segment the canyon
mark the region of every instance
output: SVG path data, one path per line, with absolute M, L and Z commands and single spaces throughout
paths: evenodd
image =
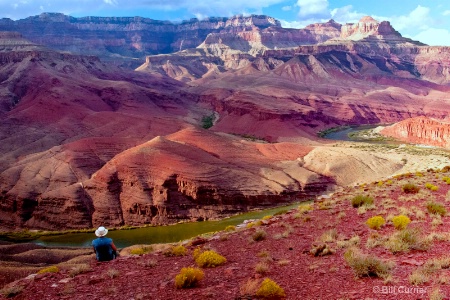
M 429 46 L 403 37 L 387 22 L 367 17 L 354 24 L 339 24 L 332 20 L 300 29 L 283 28 L 276 19 L 266 16 L 196 19 L 177 24 L 141 18 L 75 18 L 59 14 L 45 14 L 16 21 L 0 19 L 0 192 L 0 229 L 81 229 L 103 225 L 111 227 L 168 224 L 177 222 L 215 219 L 256 208 L 309 199 L 348 185 L 385 178 L 413 167 L 402 162 L 405 156 L 350 149 L 317 137 L 318 131 L 339 125 L 393 123 L 414 117 L 424 116 L 445 122 L 450 109 L 449 92 L 450 48 Z

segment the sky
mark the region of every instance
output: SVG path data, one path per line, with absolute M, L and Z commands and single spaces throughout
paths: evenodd
M 0 18 L 22 19 L 31 16 L 38 15 L 44 12 L 60 12 L 74 17 L 93 16 L 139 16 L 159 20 L 166 20 L 177 22 L 194 18 L 203 19 L 207 17 L 227 17 L 239 14 L 245 15 L 254 14 L 265 14 L 280 20 L 283 27 L 294 28 L 302 28 L 309 24 L 323 22 L 333 19 L 341 24 L 357 22 L 361 17 L 369 15 L 379 21 L 390 21 L 394 28 L 404 36 L 431 45 L 450 46 L 450 0 L 444 0 L 280 0 L 40 0 L 0 0 Z

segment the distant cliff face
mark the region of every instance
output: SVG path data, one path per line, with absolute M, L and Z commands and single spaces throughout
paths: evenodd
M 166 21 L 160 21 L 139 17 L 90 17 L 76 18 L 60 14 L 44 13 L 40 15 L 16 21 L 8 19 L 0 19 L 0 31 L 13 31 L 20 32 L 24 37 L 37 44 L 44 45 L 53 49 L 91 55 L 97 55 L 104 58 L 120 55 L 126 57 L 141 58 L 149 54 L 168 53 L 196 47 L 204 41 L 208 34 L 223 31 L 231 32 L 242 31 L 272 27 L 281 27 L 280 22 L 268 16 L 254 16 L 246 17 L 238 16 L 230 18 L 212 18 L 201 20 L 193 19 L 177 24 Z
M 382 130 L 382 135 L 390 136 L 406 142 L 419 144 L 423 144 L 447 148 L 450 148 L 450 123 L 436 120 L 425 117 L 419 117 L 415 118 L 411 118 L 397 123 Z

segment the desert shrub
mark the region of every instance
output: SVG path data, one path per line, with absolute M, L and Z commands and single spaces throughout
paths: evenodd
M 377 230 L 381 228 L 385 223 L 385 221 L 383 217 L 381 216 L 376 216 L 369 218 L 366 222 L 366 223 L 369 227 L 369 228 Z
M 404 252 L 411 250 L 418 250 L 423 251 L 428 249 L 431 241 L 425 237 L 421 236 L 420 232 L 417 228 L 409 229 L 407 228 L 396 233 L 391 236 L 384 246 L 388 249 L 393 253 Z
M 423 270 L 419 269 L 417 269 L 410 274 L 409 279 L 410 283 L 413 285 L 420 285 L 425 283 L 429 281 L 429 276 Z
M 137 262 L 137 264 L 143 267 L 153 268 L 154 267 L 158 265 L 158 263 L 156 259 L 142 259 Z
M 314 256 L 322 256 L 334 254 L 336 251 L 333 249 L 327 244 L 321 244 L 319 245 L 313 246 L 311 250 L 310 249 L 310 254 Z
M 255 241 L 261 241 L 265 239 L 267 235 L 265 231 L 263 230 L 258 230 L 252 235 L 252 239 Z
M 414 194 L 419 192 L 420 188 L 416 186 L 417 185 L 410 183 L 406 183 L 408 184 L 404 184 L 402 187 L 403 192 L 409 194 Z
M 185 256 L 187 252 L 187 249 L 182 245 L 176 245 L 178 246 L 173 246 L 166 250 L 164 253 L 165 256 Z
M 74 267 L 69 270 L 69 276 L 71 277 L 75 277 L 76 275 L 88 272 L 92 270 L 90 266 L 87 264 L 81 264 Z
M 251 299 L 251 298 L 256 292 L 258 288 L 259 284 L 259 280 L 257 279 L 251 279 L 251 278 L 247 280 L 240 285 L 240 289 L 241 299 L 245 299 L 247 298 Z
M 395 216 L 392 218 L 392 222 L 395 228 L 399 230 L 405 229 L 411 221 L 410 218 L 404 215 L 397 215 L 399 216 Z
M 185 268 L 182 268 L 180 272 L 175 278 L 175 284 L 176 288 L 188 288 L 195 287 L 204 277 L 204 273 L 201 269 L 189 267 Z
M 333 228 L 323 233 L 320 238 L 320 241 L 325 242 L 334 242 L 337 238 L 338 237 L 337 230 Z
M 355 272 L 356 276 L 360 277 L 371 276 L 383 278 L 387 278 L 391 273 L 392 267 L 393 269 L 393 264 L 389 262 L 386 262 L 374 256 L 362 253 L 358 249 L 354 248 L 349 248 L 344 254 L 344 258 L 348 264 Z
M 264 220 L 268 220 L 272 218 L 272 215 L 268 215 L 266 216 L 265 216 L 261 219 Z
M 282 298 L 286 297 L 286 295 L 283 288 L 280 287 L 277 283 L 272 280 L 268 278 L 265 278 L 256 292 L 256 296 L 263 298 L 270 299 Z
M 444 182 L 447 182 L 445 183 L 450 184 L 450 177 L 449 177 L 446 176 L 442 178 Z
M 51 267 L 47 267 L 38 271 L 37 273 L 39 274 L 50 273 L 55 273 L 59 272 L 59 268 L 55 266 L 49 266 Z
M 135 255 L 141 255 L 146 254 L 154 250 L 152 246 L 143 246 L 141 247 L 134 248 L 130 250 L 130 254 Z
M 16 296 L 22 292 L 24 288 L 24 286 L 15 284 L 13 284 L 2 288 L 0 291 L 1 294 L 6 298 L 11 298 Z
M 438 189 L 438 187 L 430 183 L 426 183 L 425 186 L 426 188 L 432 191 L 437 191 Z
M 115 278 L 119 276 L 120 272 L 119 270 L 113 268 L 109 268 L 106 272 L 106 273 L 111 279 Z
M 358 208 L 356 207 L 367 206 L 372 205 L 374 201 L 372 197 L 364 195 L 356 195 L 356 196 L 352 198 L 351 202 L 353 207 Z
M 236 230 L 236 226 L 230 225 L 226 227 L 225 230 L 226 231 L 235 231 Z
M 269 270 L 269 264 L 267 262 L 263 261 L 264 262 L 259 262 L 255 267 L 255 272 L 259 274 L 264 274 L 268 272 Z
M 313 206 L 309 204 L 301 204 L 300 206 L 299 204 L 298 210 L 300 213 L 305 214 L 310 213 L 308 212 L 313 210 Z
M 195 260 L 196 264 L 200 267 L 206 268 L 209 267 L 214 267 L 219 266 L 223 264 L 227 261 L 226 258 L 216 252 L 212 250 L 207 250 L 198 255 L 196 259 Z
M 428 202 L 426 207 L 427 207 L 428 212 L 431 214 L 439 215 L 442 216 L 446 215 L 446 210 L 444 206 L 442 204 L 434 202 Z

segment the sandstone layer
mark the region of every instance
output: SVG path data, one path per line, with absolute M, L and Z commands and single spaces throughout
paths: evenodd
M 407 119 L 382 129 L 381 134 L 392 137 L 410 143 L 429 145 L 439 147 L 450 148 L 450 123 L 421 116 L 414 118 Z

